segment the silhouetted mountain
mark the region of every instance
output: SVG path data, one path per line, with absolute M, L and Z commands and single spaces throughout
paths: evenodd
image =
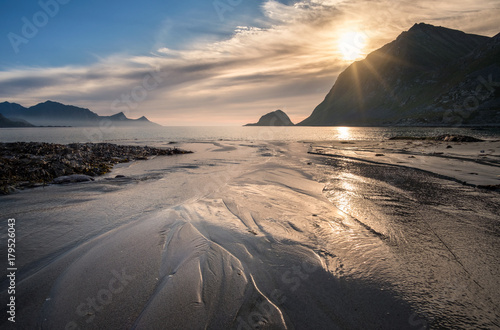
M 246 126 L 294 126 L 294 125 L 291 121 L 286 113 L 281 110 L 277 110 L 273 112 L 271 112 L 261 117 L 259 121 L 257 123 L 249 124 L 244 125 Z
M 23 120 L 19 120 L 9 119 L 0 114 L 0 126 L 1 128 L 16 127 L 33 127 L 35 126 Z
M 144 116 L 141 117 L 135 120 L 138 121 L 150 121 Z
M 19 104 L 15 103 L 3 102 L 4 103 L 0 103 L 0 112 L 5 115 L 6 114 L 11 113 L 15 113 L 23 111 L 25 108 Z
M 131 119 L 127 118 L 125 114 L 121 112 L 111 116 L 101 116 L 98 118 L 102 119 L 106 119 L 111 121 L 112 122 L 121 126 L 132 126 L 151 125 L 159 125 L 150 121 L 144 116 L 141 117 L 137 119 Z
M 447 124 L 488 125 L 500 125 L 500 35 L 499 33 L 483 45 L 467 56 L 453 64 L 443 73 L 441 81 L 444 91 L 437 97 L 433 101 L 426 109 L 444 112 L 443 122 Z
M 493 81 L 500 81 L 499 71 L 498 39 L 470 34 L 455 30 L 420 23 L 415 25 L 408 31 L 404 32 L 394 41 L 371 53 L 363 60 L 355 62 L 340 74 L 333 87 L 324 100 L 307 119 L 297 125 L 307 126 L 364 125 L 427 125 L 458 124 L 447 117 L 457 117 L 456 109 L 461 101 L 456 94 L 472 96 L 479 83 L 478 77 L 488 80 L 491 73 Z M 490 94 L 479 96 L 466 118 L 461 117 L 459 124 L 468 124 L 480 112 L 484 110 L 492 99 L 498 99 L 498 92 L 492 92 L 490 87 Z M 493 105 L 490 110 L 495 111 Z
M 118 121 L 124 121 L 128 120 L 128 119 L 123 112 L 119 112 L 121 113 L 118 113 L 114 115 L 107 117 L 108 119 Z
M 6 118 L 17 118 L 29 121 L 31 123 L 40 126 L 96 126 L 100 125 L 105 121 L 110 121 L 113 125 L 122 126 L 152 126 L 157 124 L 150 122 L 147 118 L 143 117 L 136 119 L 129 119 L 121 112 L 111 116 L 100 116 L 88 109 L 69 105 L 65 105 L 57 102 L 47 101 L 28 108 L 15 103 L 4 102 L 0 104 L 0 111 Z

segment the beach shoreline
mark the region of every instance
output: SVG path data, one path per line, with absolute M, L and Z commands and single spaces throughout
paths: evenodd
M 155 157 L 147 161 L 118 164 L 112 171 L 91 182 L 35 188 L 0 197 L 0 206 L 6 211 L 5 218 L 16 218 L 20 243 L 17 301 L 18 311 L 17 325 L 29 328 L 188 328 L 297 328 L 312 327 L 317 329 L 379 327 L 384 328 L 455 327 L 470 325 L 491 327 L 498 324 L 499 270 L 495 262 L 500 245 L 495 205 L 500 205 L 498 193 L 465 185 L 444 178 L 439 171 L 466 161 L 463 170 L 453 173 L 459 181 L 470 166 L 490 184 L 496 183 L 487 166 L 497 169 L 498 142 L 456 143 L 410 144 L 406 141 L 305 143 L 301 142 L 277 142 L 205 141 L 201 143 L 181 143 L 178 147 L 195 152 L 177 157 Z M 477 148 L 494 151 L 479 159 Z M 2 281 L 0 299 L 6 298 L 6 281 Z M 473 229 L 475 234 L 466 239 L 463 234 Z M 444 166 L 438 162 L 442 159 L 453 163 Z M 11 324 L 4 322 L 1 327 L 11 328 Z

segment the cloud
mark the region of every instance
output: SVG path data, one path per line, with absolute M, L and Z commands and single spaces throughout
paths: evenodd
M 0 80 L 0 98 L 29 105 L 50 99 L 89 108 L 101 114 L 110 114 L 122 111 L 131 117 L 147 116 L 153 120 L 168 125 L 213 124 L 241 124 L 257 120 L 260 115 L 278 108 L 285 110 L 295 122 L 308 116 L 331 88 L 337 76 L 349 63 L 344 60 L 337 41 L 344 32 L 360 32 L 367 36 L 365 54 L 382 46 L 418 21 L 465 30 L 474 33 L 492 35 L 497 33 L 499 10 L 497 1 L 487 0 L 480 3 L 473 1 L 442 1 L 416 0 L 412 1 L 306 0 L 287 5 L 273 0 L 262 3 L 263 17 L 253 26 L 238 26 L 231 37 L 217 42 L 194 41 L 183 50 L 171 50 L 161 43 L 161 39 L 174 26 L 171 21 L 165 21 L 158 32 L 154 52 L 147 56 L 117 55 L 102 59 L 91 65 L 54 68 L 16 68 L 2 73 Z

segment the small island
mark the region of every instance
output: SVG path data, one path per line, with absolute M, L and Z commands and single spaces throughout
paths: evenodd
M 245 126 L 294 126 L 293 122 L 290 119 L 286 113 L 281 110 L 277 110 L 272 112 L 271 112 L 261 117 L 259 121 L 256 123 L 252 123 L 244 125 Z

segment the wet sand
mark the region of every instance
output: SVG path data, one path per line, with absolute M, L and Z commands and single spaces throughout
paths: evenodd
M 444 142 L 428 145 L 401 141 L 340 143 L 248 143 L 219 141 L 179 145 L 195 154 L 155 158 L 145 161 L 117 165 L 112 172 L 92 182 L 36 188 L 0 198 L 3 226 L 9 218 L 16 218 L 18 251 L 17 304 L 16 327 L 4 320 L 1 328 L 82 329 L 306 329 L 341 329 L 391 328 L 403 329 L 475 327 L 498 327 L 500 314 L 500 267 L 497 262 L 500 251 L 499 192 L 476 188 L 473 184 L 498 185 L 498 143 L 490 142 L 447 146 Z M 0 299 L 6 302 L 8 282 L 2 280 Z

